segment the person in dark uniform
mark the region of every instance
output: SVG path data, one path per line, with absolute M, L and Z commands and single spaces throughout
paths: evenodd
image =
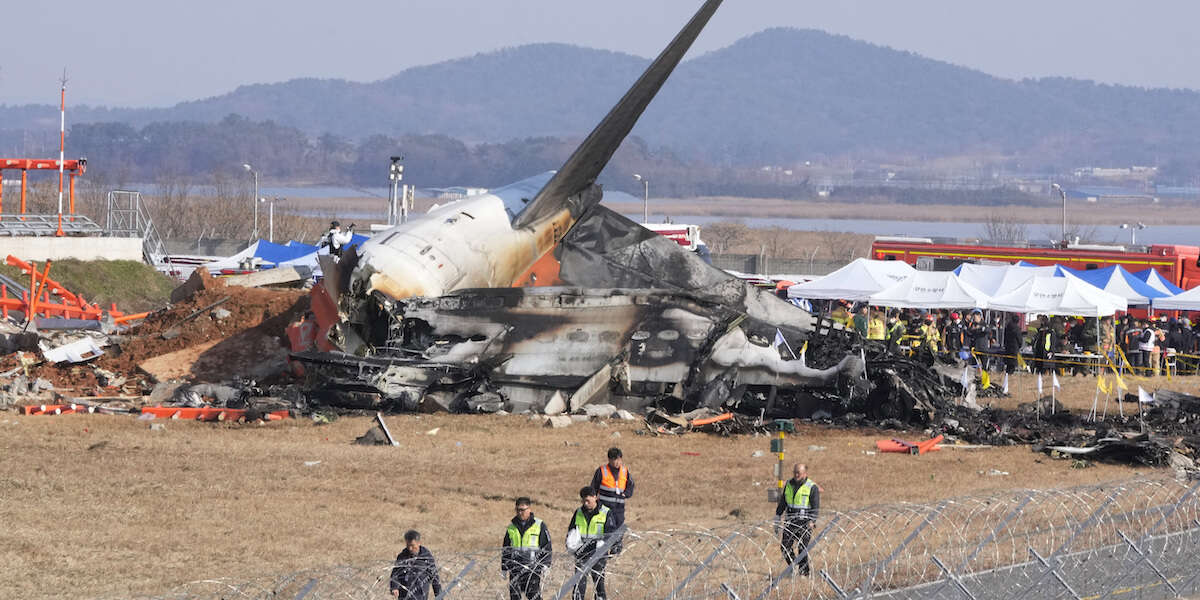
M 605 538 L 608 531 L 607 524 L 610 509 L 598 503 L 596 490 L 590 486 L 580 489 L 581 506 L 576 510 L 567 527 L 568 550 L 574 551 L 576 562 L 576 572 L 582 571 L 585 565 L 599 553 L 607 556 L 610 546 Z M 586 595 L 587 583 L 589 576 L 594 583 L 594 596 L 596 600 L 605 600 L 607 596 L 605 581 L 605 568 L 607 560 L 605 556 L 598 559 L 580 579 L 573 592 L 572 600 L 583 600 Z M 572 539 L 577 539 L 578 547 L 572 548 Z M 577 532 L 578 537 L 572 536 L 572 531 Z
M 1005 326 L 1003 336 L 1003 345 L 1005 357 L 1005 372 L 1011 374 L 1015 372 L 1023 340 L 1023 331 L 1021 325 L 1021 317 L 1016 314 L 1012 314 L 1009 318 Z
M 776 507 L 776 526 L 781 532 L 781 549 L 785 562 L 790 565 L 795 564 L 793 573 L 805 576 L 810 575 L 809 557 L 806 551 L 811 540 L 813 528 L 818 517 L 820 501 L 820 488 L 808 476 L 806 464 L 795 464 L 793 468 L 793 477 L 785 485 Z
M 609 449 L 607 454 L 608 462 L 595 470 L 590 486 L 598 492 L 598 502 L 610 510 L 607 520 L 607 531 L 616 531 L 626 520 L 625 508 L 627 499 L 632 498 L 634 490 L 634 481 L 628 469 L 623 462 L 623 455 L 619 448 L 614 447 Z M 621 536 L 613 542 L 612 554 L 621 552 Z
M 1052 360 L 1057 347 L 1059 338 L 1050 322 L 1043 316 L 1040 320 L 1036 335 L 1033 349 L 1038 373 L 1045 373 L 1053 370 L 1053 365 Z
M 534 516 L 531 509 L 531 500 L 527 497 L 520 497 L 515 502 L 515 515 L 506 529 L 502 544 L 501 569 L 509 574 L 509 600 L 541 600 L 541 580 L 543 572 L 550 566 L 552 558 L 551 540 L 548 529 L 542 520 Z
M 434 596 L 440 595 L 442 589 L 437 564 L 431 552 L 421 544 L 421 535 L 415 530 L 409 530 L 404 535 L 406 547 L 396 558 L 395 565 L 391 571 L 389 588 L 393 597 L 402 600 L 428 600 L 428 590 L 431 586 Z

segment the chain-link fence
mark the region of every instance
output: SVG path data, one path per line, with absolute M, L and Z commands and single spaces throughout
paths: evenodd
M 1200 592 L 1200 484 L 1161 479 L 1139 479 L 1106 485 L 1062 490 L 1016 490 L 1002 494 L 945 500 L 932 505 L 898 503 L 845 512 L 823 511 L 813 528 L 808 550 L 812 573 L 792 572 L 782 557 L 776 525 L 770 521 L 721 529 L 684 528 L 627 532 L 621 553 L 607 560 L 608 598 L 623 599 L 907 598 L 979 600 L 1001 598 L 1168 598 L 1193 596 Z M 250 582 L 197 581 L 171 592 L 166 598 L 389 598 L 390 562 L 362 566 L 318 569 Z M 508 598 L 508 583 L 500 569 L 499 549 L 457 555 L 435 550 L 443 586 L 439 598 Z M 577 574 L 573 555 L 557 554 L 543 577 L 542 598 L 569 598 Z

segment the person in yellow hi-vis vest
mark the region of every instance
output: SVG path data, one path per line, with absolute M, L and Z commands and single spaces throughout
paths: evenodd
M 607 536 L 611 531 L 606 527 L 610 509 L 598 503 L 597 490 L 587 485 L 580 490 L 581 506 L 575 512 L 568 525 L 567 534 L 567 549 L 575 554 L 577 572 L 582 571 L 587 563 L 598 554 L 608 555 L 611 540 Z M 580 579 L 572 593 L 573 600 L 583 600 L 586 595 L 588 577 L 592 579 L 595 589 L 594 596 L 596 600 L 604 600 L 608 597 L 605 582 L 606 555 L 596 561 Z
M 874 311 L 871 315 L 868 321 L 867 332 L 867 339 L 882 341 L 886 339 L 886 326 L 883 311 Z
M 839 300 L 831 313 L 831 320 L 841 324 L 849 328 L 851 316 L 845 301 L 841 301 Z
M 793 468 L 793 477 L 785 485 L 776 507 L 776 526 L 781 532 L 781 549 L 785 562 L 791 566 L 794 562 L 793 575 L 809 576 L 810 570 L 807 549 L 812 537 L 812 530 L 818 517 L 820 501 L 820 488 L 808 476 L 806 465 L 797 463 Z
M 509 574 L 509 592 L 510 600 L 541 600 L 541 578 L 544 571 L 550 566 L 552 558 L 551 538 L 548 529 L 542 520 L 534 516 L 531 509 L 531 500 L 527 497 L 520 497 L 515 502 L 515 515 L 506 529 L 502 544 L 501 569 Z

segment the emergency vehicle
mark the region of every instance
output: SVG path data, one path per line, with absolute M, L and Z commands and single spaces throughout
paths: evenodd
M 1079 244 L 1060 245 L 1047 242 L 1005 242 L 979 241 L 971 243 L 933 238 L 879 236 L 875 238 L 871 251 L 871 257 L 878 260 L 902 260 L 921 270 L 949 271 L 964 263 L 1015 263 L 1020 261 L 1039 266 L 1059 265 L 1079 270 L 1090 270 L 1118 264 L 1131 273 L 1153 267 L 1166 279 L 1185 290 L 1200 285 L 1200 247 L 1180 245 L 1125 246 L 1121 245 Z

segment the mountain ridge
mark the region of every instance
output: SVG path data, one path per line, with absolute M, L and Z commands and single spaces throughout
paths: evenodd
M 1200 92 L 1176 88 L 1142 88 L 1060 77 L 1006 79 L 944 61 L 812 29 L 770 28 L 683 62 L 633 132 L 652 145 L 668 149 L 687 159 L 732 165 L 775 164 L 836 157 L 863 159 L 994 154 L 1022 157 L 1040 163 L 1146 164 L 1200 158 Z M 577 137 L 587 133 L 650 61 L 630 54 L 557 43 L 539 43 L 506 48 L 410 68 L 370 83 L 334 78 L 301 78 L 280 82 L 242 85 L 230 92 L 161 108 L 73 107 L 73 123 L 118 122 L 139 126 L 160 122 L 196 121 L 214 124 L 230 114 L 296 128 L 312 136 L 327 134 L 361 140 L 373 135 L 444 135 L 470 143 L 495 143 L 530 137 Z M 26 129 L 57 123 L 57 107 L 0 105 L 0 122 Z

